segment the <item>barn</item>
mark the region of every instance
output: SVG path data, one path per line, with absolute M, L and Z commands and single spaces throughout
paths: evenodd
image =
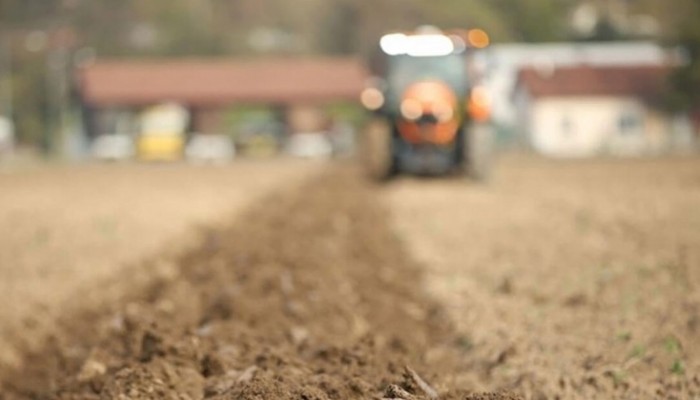
M 323 106 L 334 103 L 355 103 L 366 81 L 366 72 L 360 60 L 353 58 L 288 58 L 249 59 L 130 60 L 98 61 L 82 68 L 76 74 L 76 91 L 80 101 L 86 135 L 91 141 L 103 135 L 118 134 L 136 136 L 139 130 L 141 113 L 154 106 L 167 103 L 180 105 L 188 112 L 188 118 L 187 135 L 227 133 L 225 115 L 232 107 L 263 106 L 273 111 L 285 128 L 285 134 L 319 130 L 324 121 Z

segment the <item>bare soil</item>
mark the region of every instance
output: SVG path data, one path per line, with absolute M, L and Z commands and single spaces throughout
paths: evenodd
M 24 355 L 23 363 L 0 370 L 0 399 L 344 399 L 348 398 L 451 399 L 697 399 L 700 391 L 700 159 L 549 161 L 524 157 L 503 158 L 492 182 L 484 186 L 459 179 L 402 179 L 383 186 L 369 184 L 353 166 L 329 166 L 325 173 L 271 194 L 247 210 L 191 232 L 190 244 L 171 255 L 145 258 L 134 268 L 120 270 L 112 282 L 92 284 L 91 306 L 61 311 L 49 337 Z
M 387 212 L 373 195 L 373 189 L 352 169 L 340 168 L 287 193 L 270 197 L 230 224 L 203 230 L 197 244 L 174 259 L 144 291 L 127 292 L 118 302 L 81 314 L 64 316 L 43 349 L 28 356 L 22 368 L 3 372 L 3 399 L 258 399 L 435 398 L 482 398 L 452 385 L 453 365 L 463 351 L 441 307 L 424 296 L 419 266 L 410 261 L 387 220 Z M 507 399 L 516 397 L 496 394 L 486 398 Z
M 118 164 L 56 165 L 31 163 L 0 165 L 0 292 L 6 300 L 0 306 L 0 365 L 17 365 L 23 348 L 35 349 L 42 344 L 45 334 L 54 330 L 54 316 L 85 305 L 108 301 L 123 292 L 123 286 L 147 284 L 167 258 L 189 243 L 198 226 L 215 225 L 222 219 L 232 218 L 262 196 L 286 186 L 294 186 L 318 169 L 316 165 L 285 160 L 264 162 L 240 162 L 226 166 L 192 166 L 184 164 Z M 145 258 L 152 258 L 148 269 L 139 264 Z
M 531 399 L 700 399 L 700 158 L 634 160 L 551 161 L 521 157 L 502 158 L 490 185 L 471 185 L 455 180 L 402 179 L 382 191 L 393 213 L 393 223 L 414 258 L 425 268 L 427 291 L 445 305 L 467 349 L 457 379 L 460 384 L 478 390 L 499 388 L 514 390 Z

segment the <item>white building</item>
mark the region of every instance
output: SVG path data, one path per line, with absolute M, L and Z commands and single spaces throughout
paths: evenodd
M 485 84 L 493 98 L 493 118 L 498 128 L 512 138 L 516 131 L 516 110 L 511 98 L 519 72 L 523 68 L 532 68 L 553 69 L 586 65 L 599 67 L 614 66 L 657 66 L 668 65 L 669 61 L 678 57 L 674 52 L 670 52 L 653 42 L 642 41 L 638 42 L 576 43 L 518 44 L 496 44 L 478 53 L 476 57 L 484 73 Z
M 519 73 L 513 97 L 519 136 L 524 138 L 531 148 L 541 154 L 558 157 L 586 157 L 601 154 L 627 155 L 631 156 L 654 154 L 691 148 L 693 136 L 690 120 L 687 116 L 675 116 L 662 111 L 663 95 L 670 68 L 666 67 L 634 66 L 594 67 L 588 66 L 575 66 L 562 68 L 525 68 Z

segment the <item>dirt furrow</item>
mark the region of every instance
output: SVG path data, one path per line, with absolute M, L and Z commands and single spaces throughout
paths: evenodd
M 158 277 L 145 292 L 129 293 L 123 302 L 77 316 L 65 316 L 60 322 L 61 327 L 41 351 L 28 357 L 22 370 L 2 374 L 2 398 L 8 400 L 38 398 L 75 399 L 330 399 L 400 397 L 408 400 L 434 397 L 433 389 L 443 398 L 483 398 L 455 387 L 452 376 L 463 348 L 441 308 L 423 295 L 420 272 L 390 229 L 384 208 L 352 168 L 339 168 L 291 192 L 267 198 L 226 229 L 203 230 L 199 243 L 170 263 L 144 266 L 158 269 Z

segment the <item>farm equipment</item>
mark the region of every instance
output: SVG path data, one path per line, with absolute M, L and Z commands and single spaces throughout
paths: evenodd
M 438 175 L 458 172 L 477 180 L 487 180 L 490 171 L 492 148 L 492 132 L 490 128 L 490 99 L 485 89 L 478 85 L 478 77 L 472 65 L 472 52 L 488 45 L 488 36 L 481 29 L 450 34 L 431 28 L 421 28 L 415 33 L 395 33 L 382 36 L 378 50 L 369 65 L 373 76 L 361 96 L 361 102 L 372 113 L 363 133 L 363 159 L 369 175 L 378 180 L 385 180 L 399 173 Z

